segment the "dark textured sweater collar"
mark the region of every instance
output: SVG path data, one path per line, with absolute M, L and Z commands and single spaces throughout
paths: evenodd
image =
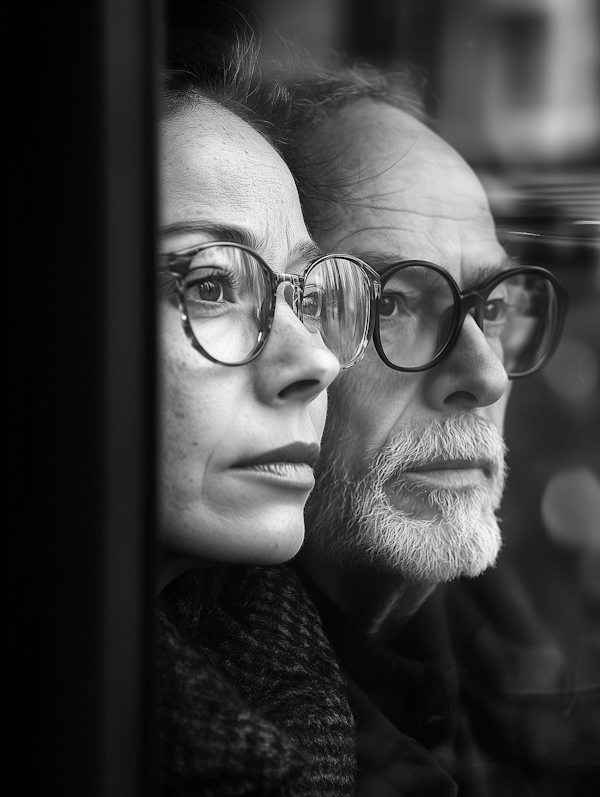
M 252 786 L 259 794 L 349 797 L 354 793 L 354 726 L 339 668 L 316 612 L 295 574 L 287 567 L 235 568 L 190 571 L 172 582 L 161 594 L 159 653 L 161 743 L 163 781 L 178 787 L 200 788 L 202 794 L 226 795 L 245 794 Z

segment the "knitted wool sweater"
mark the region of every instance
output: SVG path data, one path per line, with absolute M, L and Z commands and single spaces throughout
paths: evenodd
M 205 569 L 187 572 L 168 585 L 159 597 L 157 648 L 158 686 L 159 772 L 163 795 L 222 797 L 253 794 L 274 797 L 350 797 L 354 789 L 354 726 L 339 668 L 316 611 L 292 570 L 284 566 Z

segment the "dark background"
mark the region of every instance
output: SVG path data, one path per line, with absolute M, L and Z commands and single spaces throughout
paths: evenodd
M 157 69 L 162 5 L 156 0 L 90 0 L 57 4 L 11 4 L 6 13 L 3 37 L 5 124 L 6 308 L 8 480 L 5 529 L 9 675 L 4 678 L 9 753 L 6 775 L 16 792 L 127 796 L 152 793 L 151 621 L 154 531 L 154 364 L 152 274 L 154 235 L 154 161 Z M 542 374 L 514 385 L 507 425 L 511 472 L 504 507 L 505 556 L 517 565 L 538 608 L 570 650 L 580 684 L 597 677 L 600 642 L 598 607 L 600 603 L 600 157 L 600 2 L 590 0 L 262 0 L 251 12 L 269 37 L 275 29 L 317 51 L 330 47 L 382 65 L 396 58 L 414 65 L 434 127 L 472 163 L 488 190 L 492 207 L 510 250 L 556 272 L 572 297 L 562 350 Z M 249 3 L 231 2 L 247 13 Z

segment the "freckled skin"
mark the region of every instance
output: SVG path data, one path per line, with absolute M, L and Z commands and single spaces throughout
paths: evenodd
M 330 163 L 333 156 L 341 156 L 331 178 L 344 181 L 335 203 L 322 202 L 311 209 L 317 243 L 329 251 L 344 250 L 357 255 L 376 268 L 378 260 L 418 259 L 436 263 L 449 271 L 461 288 L 472 282 L 481 267 L 500 267 L 507 257 L 495 235 L 494 225 L 482 186 L 470 168 L 454 150 L 429 129 L 399 109 L 362 99 L 335 113 L 313 141 L 318 158 Z M 325 437 L 324 445 L 333 447 L 352 480 L 364 475 L 367 465 L 388 441 L 414 421 L 426 421 L 463 409 L 488 417 L 502 433 L 509 384 L 506 373 L 472 317 L 468 316 L 454 349 L 437 367 L 419 374 L 406 374 L 386 368 L 371 342 L 362 361 L 339 377 L 330 393 L 331 413 L 336 415 L 335 438 Z M 351 595 L 364 606 L 377 603 L 376 596 L 387 589 L 387 579 L 365 567 L 354 571 L 342 570 L 320 552 L 313 556 L 309 532 L 302 556 L 305 566 L 330 594 L 343 603 Z M 401 573 L 392 577 L 396 585 L 402 584 Z M 406 597 L 408 611 L 412 610 L 411 598 Z M 423 585 L 423 595 L 432 588 Z
M 250 364 L 233 368 L 213 363 L 193 349 L 182 330 L 178 308 L 163 300 L 159 314 L 160 391 L 161 395 L 160 430 L 161 445 L 160 466 L 161 542 L 171 556 L 196 557 L 195 561 L 232 563 L 274 563 L 288 560 L 301 545 L 304 533 L 303 508 L 309 491 L 243 479 L 230 468 L 236 461 L 294 442 L 319 443 L 326 413 L 326 388 L 339 372 L 339 363 L 316 336 L 310 334 L 285 303 L 278 299 L 272 333 L 262 354 Z M 259 134 L 228 111 L 208 102 L 163 123 L 161 163 L 161 220 L 163 227 L 204 222 L 242 227 L 260 241 L 259 253 L 275 271 L 286 271 L 292 247 L 308 239 L 293 178 L 279 156 Z M 161 251 L 175 251 L 212 239 L 206 230 L 167 233 Z M 165 580 L 176 575 L 171 565 Z

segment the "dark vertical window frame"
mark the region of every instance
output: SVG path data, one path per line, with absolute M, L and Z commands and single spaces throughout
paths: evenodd
M 159 0 L 65 0 L 61 3 L 7 4 L 2 29 L 4 132 L 3 193 L 5 210 L 3 270 L 4 396 L 10 403 L 3 416 L 4 461 L 9 465 L 4 514 L 5 659 L 10 669 L 3 681 L 3 727 L 7 738 L 6 779 L 14 793 L 130 797 L 152 794 L 152 625 L 154 532 L 154 301 L 156 76 L 159 53 Z
M 154 588 L 155 502 L 155 350 L 156 154 L 161 10 L 159 0 L 104 0 L 105 47 L 105 141 L 106 301 L 107 305 L 105 379 L 106 412 L 105 457 L 105 559 L 104 608 L 103 795 L 147 795 L 153 793 L 153 752 L 154 738 L 152 628 Z

